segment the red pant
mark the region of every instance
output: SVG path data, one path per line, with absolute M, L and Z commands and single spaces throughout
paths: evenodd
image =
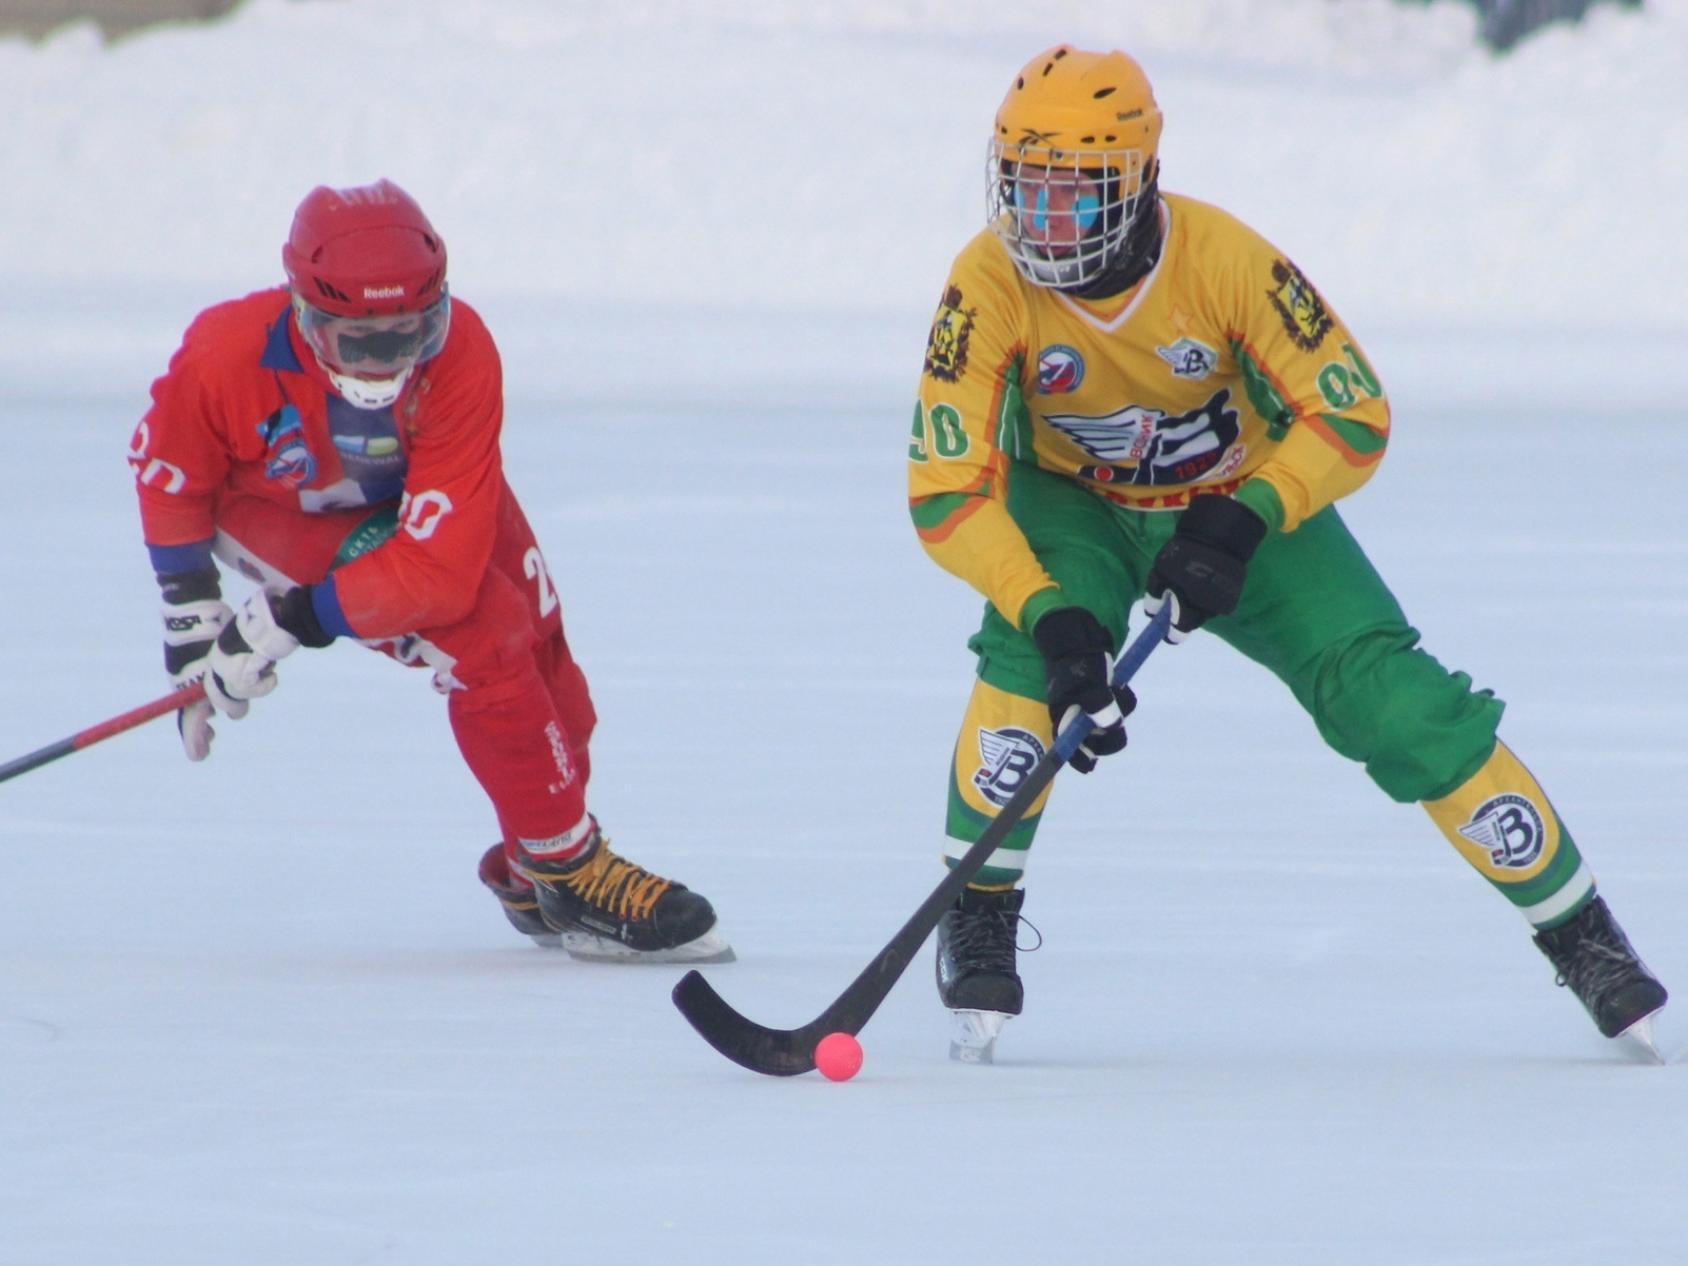
M 505 839 L 542 843 L 579 829 L 586 817 L 585 791 L 590 769 L 588 744 L 597 719 L 584 676 L 571 657 L 564 634 L 559 603 L 532 532 L 513 493 L 505 485 L 493 553 L 470 614 L 454 624 L 417 630 L 405 637 L 364 643 L 406 664 L 434 669 L 436 687 L 447 693 L 450 721 L 460 752 L 493 804 Z M 255 497 L 231 495 L 219 506 L 216 552 L 221 560 L 275 592 L 324 579 L 348 535 L 374 512 L 369 508 L 306 514 Z

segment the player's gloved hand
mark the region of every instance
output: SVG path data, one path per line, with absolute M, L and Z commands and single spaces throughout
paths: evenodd
M 1099 757 L 1121 751 L 1128 743 L 1123 720 L 1135 708 L 1136 698 L 1128 686 L 1111 687 L 1112 640 L 1107 630 L 1091 612 L 1078 606 L 1052 609 L 1038 620 L 1031 636 L 1046 661 L 1049 709 L 1057 734 L 1081 711 L 1089 715 L 1095 727 L 1069 760 L 1070 766 L 1084 774 L 1094 769 Z
M 249 700 L 267 695 L 278 684 L 274 665 L 302 645 L 326 646 L 332 639 L 323 632 L 312 609 L 308 587 L 295 587 L 279 597 L 262 591 L 252 594 L 234 614 L 233 620 L 222 629 L 209 656 L 209 669 L 205 678 L 207 696 L 219 711 L 236 718 L 245 714 Z
M 231 609 L 221 599 L 218 573 L 214 567 L 202 571 L 158 576 L 162 594 L 161 611 L 164 627 L 164 662 L 172 687 L 188 687 L 205 676 L 209 655 L 219 633 L 232 617 Z M 215 708 L 208 700 L 199 700 L 177 712 L 177 726 L 186 757 L 195 762 L 206 759 L 215 733 L 211 723 Z M 246 710 L 243 702 L 238 713 L 229 713 L 236 718 Z
M 1193 497 L 1181 517 L 1173 536 L 1159 552 L 1148 576 L 1144 610 L 1152 618 L 1166 602 L 1171 602 L 1171 618 L 1165 641 L 1178 643 L 1212 616 L 1230 614 L 1237 606 L 1246 576 L 1247 564 L 1268 531 L 1265 521 L 1248 507 L 1225 495 L 1201 494 Z

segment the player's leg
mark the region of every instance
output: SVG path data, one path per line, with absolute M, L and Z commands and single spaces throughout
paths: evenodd
M 491 565 L 527 586 L 538 636 L 533 653 L 541 676 L 555 704 L 573 763 L 580 769 L 583 780 L 590 777 L 590 740 L 598 721 L 585 676 L 572 657 L 564 630 L 562 597 L 516 497 L 506 488 Z
M 507 489 L 497 539 L 475 609 L 465 621 L 446 629 L 422 630 L 424 639 L 450 654 L 456 688 L 450 692 L 451 721 L 461 752 L 494 803 L 504 838 L 483 856 L 480 874 L 517 928 L 543 940 L 532 928 L 533 912 L 576 955 L 611 958 L 721 960 L 731 955 L 707 899 L 618 855 L 587 808 L 589 741 L 597 720 L 584 676 L 570 655 L 562 627 L 560 599 L 531 530 Z
M 1594 880 L 1569 832 L 1533 775 L 1495 735 L 1504 706 L 1490 691 L 1474 689 L 1469 675 L 1448 670 L 1425 651 L 1390 592 L 1333 508 L 1261 546 L 1237 611 L 1209 624 L 1216 634 L 1278 675 L 1312 716 L 1323 738 L 1336 751 L 1363 764 L 1376 785 L 1398 802 L 1419 802 L 1459 853 L 1532 924 L 1540 945 L 1606 1032 L 1651 1000 L 1650 1011 L 1663 1003 L 1663 992 L 1635 958 L 1595 891 Z M 1604 963 L 1623 961 L 1617 969 L 1588 972 L 1561 959 L 1588 960 L 1590 954 Z M 1598 952 L 1576 948 L 1592 938 L 1602 945 Z
M 513 926 L 544 944 L 558 939 L 557 918 L 547 921 L 525 863 L 555 871 L 556 905 L 574 913 L 572 952 L 592 953 L 600 933 L 613 936 L 620 955 L 718 957 L 726 948 L 713 931 L 715 914 L 704 898 L 618 857 L 586 808 L 587 746 L 596 719 L 583 676 L 566 649 L 558 602 L 531 532 L 508 490 L 494 552 L 470 615 L 455 624 L 365 643 L 407 665 L 432 669 L 435 688 L 447 695 L 450 723 L 461 754 L 493 804 L 503 838 L 481 857 L 480 878 L 499 900 Z M 221 560 L 274 591 L 321 580 L 329 571 L 380 545 L 397 526 L 394 505 L 305 515 L 257 498 L 236 496 L 219 507 L 217 554 Z M 589 937 L 576 926 L 586 918 L 598 925 Z
M 561 602 L 534 536 L 515 497 L 507 489 L 491 561 L 493 568 L 531 585 L 532 617 L 540 633 L 532 648 L 537 669 L 555 704 L 569 760 L 584 788 L 590 781 L 590 739 L 597 720 L 584 675 L 569 654 L 561 618 Z M 544 946 L 560 944 L 559 934 L 544 922 L 534 885 L 519 866 L 519 835 L 500 817 L 501 839 L 482 854 L 479 878 L 498 899 L 512 926 Z
M 1029 636 L 988 605 L 981 628 L 968 644 L 978 657 L 977 678 L 953 751 L 948 788 L 946 863 L 953 864 L 976 842 L 1052 742 L 1044 659 Z M 938 926 L 937 982 L 943 1003 L 954 1010 L 1018 1014 L 1023 1007 L 1023 987 L 1016 971 L 1016 929 L 1025 892 L 1021 889 L 1028 852 L 1048 796 L 1047 790 L 1013 829 Z M 1086 607 L 1108 628 L 1116 647 L 1123 641 L 1128 609 L 1141 587 L 1142 575 L 1124 560 L 1124 544 L 1108 507 L 1071 481 L 1015 466 L 1008 486 L 1008 506 L 1047 571 L 1074 603 Z
M 234 495 L 225 498 L 219 507 L 216 552 L 223 563 L 277 594 L 295 585 L 320 582 L 332 569 L 358 557 L 386 541 L 396 528 L 396 505 L 388 505 L 311 514 L 300 513 L 258 497 Z M 481 863 L 481 881 L 497 895 L 514 928 L 542 942 L 556 942 L 557 936 L 542 920 L 532 885 L 509 868 L 504 842 L 489 848 Z M 447 695 L 464 689 L 456 674 L 456 656 L 423 636 L 371 640 L 365 644 L 407 665 L 433 669 L 436 688 Z M 516 837 L 500 813 L 503 838 L 513 841 Z M 507 797 L 488 788 L 496 807 Z M 490 768 L 497 763 L 490 758 L 480 763 Z
M 1537 931 L 1533 941 L 1554 966 L 1557 983 L 1571 987 L 1605 1037 L 1617 1036 L 1665 1005 L 1667 991 L 1642 963 L 1606 903 L 1556 811 L 1530 771 L 1498 740 L 1487 761 L 1449 795 L 1422 802 L 1432 819 L 1465 858 L 1516 905 Z

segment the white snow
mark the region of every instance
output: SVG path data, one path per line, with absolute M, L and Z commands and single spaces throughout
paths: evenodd
M 200 306 L 275 281 L 290 211 L 308 187 L 392 177 L 418 195 L 451 245 L 454 290 L 485 313 L 507 356 L 509 470 L 541 536 L 601 712 L 592 801 L 622 850 L 711 896 L 741 957 L 708 973 L 729 1000 L 765 1024 L 802 1024 L 836 995 L 937 881 L 945 780 L 980 600 L 921 555 L 905 517 L 901 454 L 926 323 L 951 255 L 979 225 L 987 120 L 1017 66 L 1059 39 L 1135 50 L 1166 108 L 1165 184 L 1239 212 L 1292 254 L 1356 328 L 1396 402 L 1391 458 L 1343 511 L 1439 657 L 1511 700 L 1503 735 L 1544 781 L 1642 953 L 1684 989 L 1687 551 L 1677 513 L 1688 460 L 1679 378 L 1688 168 L 1688 5 L 1666 0 L 1547 33 L 1500 60 L 1475 47 L 1467 7 L 1364 0 L 737 4 L 255 0 L 228 20 L 101 45 L 90 27 L 0 49 L 0 436 L 7 466 L 0 561 L 1 761 L 162 694 L 154 601 L 122 451 L 149 384 Z M 584 966 L 524 946 L 472 875 L 493 825 L 424 676 L 346 646 L 287 662 L 283 686 L 190 767 L 162 721 L 0 787 L 0 1262 L 8 1266 L 472 1266 L 521 1262 L 1079 1263 L 1280 1266 L 1677 1266 L 1688 1258 L 1683 1067 L 1643 1067 L 1597 1036 L 1511 914 L 1412 807 L 1394 805 L 1333 754 L 1273 680 L 1199 636 L 1144 668 L 1131 752 L 1091 779 L 1064 778 L 1033 854 L 1027 910 L 1047 944 L 1022 960 L 1030 1001 L 986 1069 L 953 1064 L 924 954 L 862 1035 L 868 1063 L 852 1083 L 759 1079 L 719 1059 L 666 1001 L 679 969 Z M 1674 1055 L 1688 1034 L 1667 1010 L 1660 1037 Z

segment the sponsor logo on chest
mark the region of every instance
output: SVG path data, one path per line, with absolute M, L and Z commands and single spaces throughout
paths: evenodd
M 1200 407 L 1178 415 L 1147 406 L 1132 405 L 1103 416 L 1046 415 L 1043 420 L 1095 462 L 1080 467 L 1081 477 L 1107 483 L 1120 483 L 1139 487 L 1185 484 L 1202 478 L 1220 478 L 1239 467 L 1246 450 L 1238 441 L 1241 431 L 1240 414 L 1231 404 L 1230 388 L 1221 388 Z

